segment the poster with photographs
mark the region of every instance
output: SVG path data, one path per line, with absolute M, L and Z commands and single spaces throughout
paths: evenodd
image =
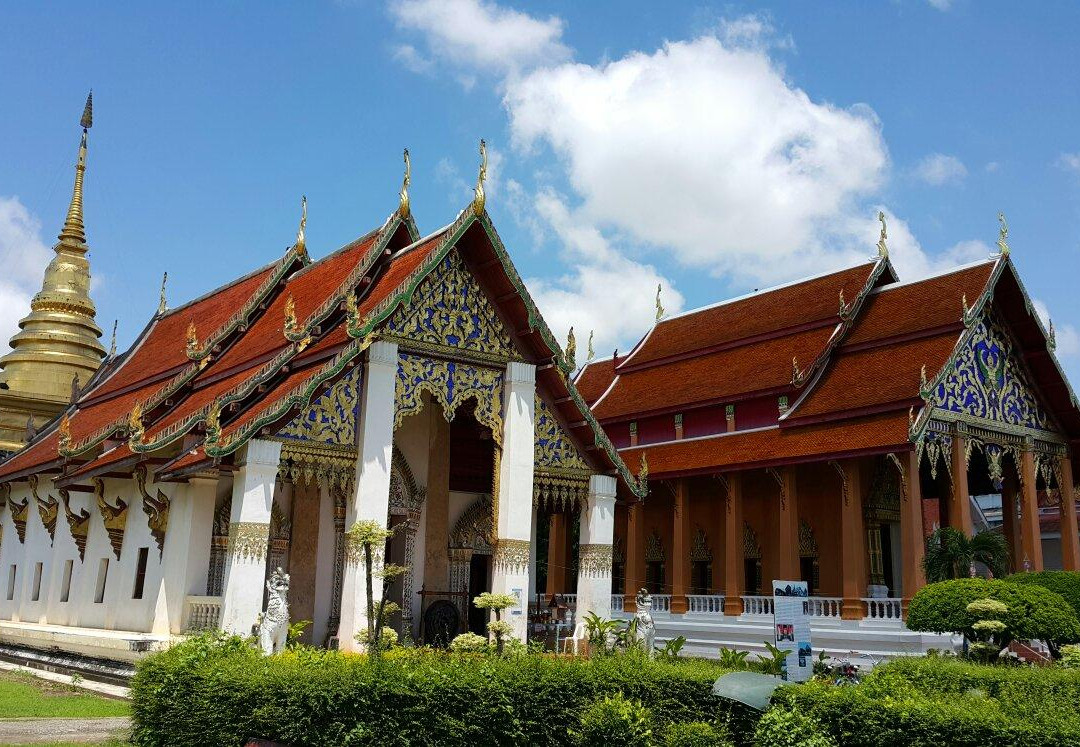
M 808 595 L 808 584 L 802 581 L 773 580 L 774 619 L 774 642 L 777 647 L 788 652 L 785 662 L 784 680 L 800 682 L 810 679 L 813 671 L 813 661 L 811 653 L 811 643 L 810 620 L 806 607 Z

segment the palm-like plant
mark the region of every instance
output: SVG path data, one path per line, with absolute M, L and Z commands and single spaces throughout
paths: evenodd
M 961 531 L 951 527 L 943 527 L 934 531 L 927 540 L 923 568 L 928 582 L 933 583 L 946 580 L 969 577 L 972 563 L 979 562 L 985 565 L 995 577 L 1002 577 L 1008 572 L 1009 546 L 1004 536 L 996 531 L 983 531 L 969 537 Z

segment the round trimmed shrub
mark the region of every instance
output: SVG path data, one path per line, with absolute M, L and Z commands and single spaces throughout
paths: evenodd
M 816 719 L 796 709 L 779 708 L 774 706 L 764 713 L 755 730 L 753 744 L 757 747 L 836 747 L 837 743 Z
M 729 747 L 732 743 L 726 736 L 724 731 L 707 722 L 685 722 L 673 724 L 666 730 L 663 744 L 667 747 Z
M 489 642 L 487 638 L 478 634 L 470 632 L 466 632 L 458 635 L 450 642 L 449 648 L 451 652 L 458 653 L 483 653 L 487 651 L 489 647 Z
M 580 728 L 574 735 L 576 743 L 583 746 L 606 745 L 617 747 L 645 747 L 653 744 L 652 733 L 652 719 L 650 713 L 640 702 L 628 699 L 620 693 L 594 701 L 582 714 Z
M 962 633 L 972 638 L 972 626 L 982 617 L 966 608 L 973 602 L 983 599 L 991 599 L 1003 603 L 1008 611 L 999 618 L 1006 624 L 1011 635 L 1020 639 L 1039 639 L 1057 644 L 1080 642 L 1080 623 L 1075 612 L 1060 595 L 1040 586 L 992 579 L 968 578 L 941 582 L 925 586 L 914 595 L 910 604 L 906 623 L 909 630 L 944 633 Z
M 1004 580 L 1013 583 L 1040 586 L 1061 595 L 1080 617 L 1080 572 L 1047 570 L 1039 572 L 1020 573 L 1007 576 Z

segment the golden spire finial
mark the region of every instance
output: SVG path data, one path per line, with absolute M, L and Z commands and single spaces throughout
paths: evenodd
M 299 326 L 296 314 L 295 305 L 295 301 L 291 292 L 286 301 L 284 309 L 284 317 L 285 319 L 283 328 L 285 333 L 288 335 L 296 332 Z
M 86 240 L 83 219 L 83 182 L 86 165 L 88 131 L 92 125 L 92 90 L 88 96 L 80 123 L 83 131 L 79 151 L 72 197 L 66 219 L 61 232 L 58 237 L 61 241 L 72 248 L 86 250 L 85 244 Z
M 881 226 L 879 241 L 877 245 L 878 254 L 881 259 L 888 259 L 887 234 L 886 216 L 883 211 L 879 210 L 878 216 Z
M 481 162 L 477 180 L 477 184 L 474 190 L 474 198 L 472 206 L 474 212 L 477 217 L 481 216 L 484 212 L 485 208 L 486 197 L 484 189 L 484 185 L 487 175 L 488 160 L 485 139 L 480 139 L 480 150 Z
M 655 321 L 660 321 L 665 312 L 664 308 L 661 303 L 661 296 L 662 284 L 658 284 L 655 299 Z
M 302 256 L 307 256 L 306 245 L 306 234 L 307 207 L 306 196 L 302 195 L 301 208 L 301 217 L 297 233 L 295 245 L 298 254 Z
M 1003 212 L 999 212 L 998 218 L 1000 225 L 999 238 L 997 242 L 1001 256 L 1004 257 L 1009 257 L 1010 253 L 1010 249 L 1007 242 L 1008 234 L 1008 228 L 1005 217 Z
M 595 353 L 593 345 L 594 330 L 590 330 L 590 332 L 587 344 L 587 363 L 593 360 L 595 356 Z
M 186 335 L 186 351 L 189 356 L 194 354 L 199 349 L 199 342 L 197 334 L 197 328 L 194 319 L 191 319 L 187 328 Z
M 156 314 L 161 315 L 165 313 L 167 309 L 166 288 L 168 275 L 166 270 L 163 274 L 160 291 L 159 304 Z
M 411 180 L 411 162 L 408 148 L 405 148 L 403 153 L 404 169 L 403 183 L 399 195 L 399 207 L 398 211 L 400 218 L 404 220 L 408 218 L 411 211 L 408 190 Z
M 118 319 L 114 319 L 114 323 L 112 331 L 109 354 L 110 359 L 116 356 L 117 345 L 117 341 L 116 337 L 117 333 Z
M 571 326 L 568 333 L 567 342 L 565 350 L 565 356 L 569 369 L 572 370 L 576 368 L 576 342 L 573 325 Z

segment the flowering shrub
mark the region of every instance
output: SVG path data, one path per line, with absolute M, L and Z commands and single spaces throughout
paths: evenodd
M 449 647 L 452 652 L 459 653 L 482 653 L 487 651 L 489 647 L 488 639 L 480 635 L 471 632 L 467 632 L 457 635 L 451 642 Z

